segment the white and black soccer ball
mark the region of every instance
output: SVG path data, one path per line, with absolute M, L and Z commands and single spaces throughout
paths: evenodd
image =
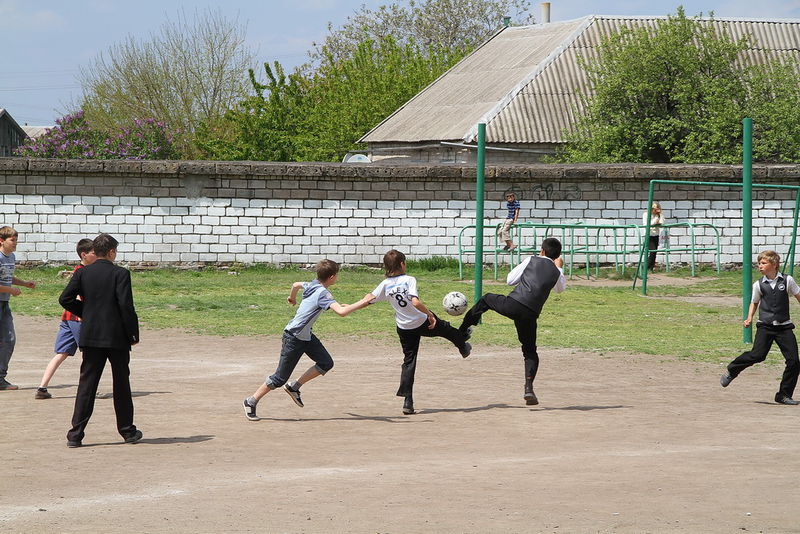
M 447 294 L 443 299 L 443 307 L 448 314 L 454 316 L 462 315 L 468 309 L 468 302 L 466 296 L 459 292 L 455 291 Z

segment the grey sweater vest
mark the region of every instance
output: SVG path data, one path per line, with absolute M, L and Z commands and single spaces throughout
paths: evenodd
M 508 296 L 530 309 L 538 317 L 552 289 L 556 284 L 560 276 L 560 272 L 551 259 L 541 256 L 533 256 L 523 272 L 519 282 Z
M 786 281 L 782 275 L 778 275 L 777 283 L 774 290 L 767 281 L 766 283 L 762 278 L 759 282 L 759 286 L 762 296 L 760 303 L 759 322 L 770 326 L 773 322 L 782 323 L 789 321 L 789 298 Z

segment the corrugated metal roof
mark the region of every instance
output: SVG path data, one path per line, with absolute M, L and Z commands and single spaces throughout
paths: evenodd
M 667 17 L 625 17 L 592 15 L 576 20 L 503 29 L 365 135 L 360 141 L 370 143 L 475 140 L 478 122 L 487 122 L 487 143 L 562 143 L 562 131 L 573 123 L 576 110 L 581 110 L 580 95 L 592 92 L 586 76 L 578 64 L 578 57 L 595 57 L 602 38 L 624 27 L 654 26 Z M 744 64 L 763 63 L 768 55 L 791 55 L 800 59 L 800 20 L 772 20 L 714 19 L 713 24 L 718 32 L 726 31 L 736 39 L 749 35 L 750 47 L 740 60 Z

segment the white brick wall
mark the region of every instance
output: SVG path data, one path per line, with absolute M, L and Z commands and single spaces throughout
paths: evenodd
M 90 237 L 102 231 L 112 233 L 121 243 L 121 259 L 133 262 L 231 262 L 312 263 L 325 256 L 348 263 L 378 263 L 388 248 L 401 247 L 412 259 L 437 255 L 457 257 L 457 239 L 462 226 L 474 224 L 474 202 L 453 201 L 296 200 L 198 199 L 133 197 L 34 195 L 0 194 L 0 208 L 5 215 L 3 223 L 12 225 L 20 232 L 19 259 L 52 263 L 69 263 L 75 260 L 74 245 L 81 237 Z M 555 223 L 582 221 L 588 224 L 640 224 L 646 201 L 626 200 L 559 201 L 522 199 L 522 221 Z M 665 200 L 661 203 L 669 222 L 713 223 L 719 230 L 723 262 L 741 262 L 741 201 Z M 754 249 L 774 248 L 783 254 L 788 250 L 794 206 L 793 200 L 754 202 L 753 239 Z M 503 203 L 487 199 L 485 207 L 487 229 L 484 241 L 487 250 L 494 242 L 493 229 L 505 216 Z M 606 231 L 600 233 L 590 232 L 589 246 L 613 246 L 613 233 Z M 689 246 L 689 234 L 685 227 L 671 231 L 671 246 Z M 622 232 L 620 243 L 634 250 L 638 243 L 638 232 Z M 708 229 L 698 229 L 697 245 L 713 245 L 713 235 Z M 575 246 L 586 246 L 585 232 L 577 231 L 572 241 Z M 688 253 L 672 253 L 671 261 L 690 261 Z M 528 230 L 522 239 L 525 246 L 537 246 Z M 698 261 L 713 262 L 712 252 L 700 253 Z M 564 245 L 569 246 L 569 234 L 554 233 L 556 237 L 566 236 Z M 575 261 L 584 262 L 586 254 L 576 254 Z M 634 262 L 638 255 L 631 253 L 624 259 Z M 614 261 L 614 257 L 606 254 L 601 261 Z M 487 262 L 494 259 L 487 251 Z

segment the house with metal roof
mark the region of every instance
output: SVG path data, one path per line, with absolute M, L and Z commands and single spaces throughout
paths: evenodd
M 27 137 L 25 132 L 5 109 L 0 108 L 0 157 L 12 156 L 15 149 L 22 144 L 23 144 Z
M 415 163 L 474 163 L 476 159 L 477 123 L 486 122 L 487 160 L 493 163 L 540 161 L 544 154 L 553 154 L 557 146 L 564 142 L 564 132 L 574 124 L 576 115 L 581 113 L 581 94 L 592 95 L 587 73 L 579 66 L 578 57 L 596 58 L 603 37 L 619 31 L 623 27 L 653 26 L 667 17 L 635 17 L 590 15 L 579 19 L 516 27 L 505 27 L 362 137 L 359 141 L 368 144 L 368 155 L 372 161 L 387 160 Z M 751 43 L 742 60 L 744 64 L 763 63 L 768 56 L 787 54 L 800 59 L 800 20 L 752 20 L 722 19 L 700 19 L 714 25 L 719 33 L 726 32 L 735 39 L 748 35 Z

